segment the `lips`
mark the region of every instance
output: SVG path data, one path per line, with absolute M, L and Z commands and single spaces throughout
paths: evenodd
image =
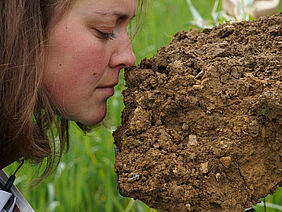
M 114 94 L 114 87 L 118 84 L 116 83 L 111 83 L 113 84 L 104 85 L 97 87 L 96 90 L 97 90 L 103 94 L 104 96 L 106 93 L 106 96 L 113 96 Z
M 113 83 L 111 84 L 98 86 L 97 88 L 113 88 L 119 83 Z

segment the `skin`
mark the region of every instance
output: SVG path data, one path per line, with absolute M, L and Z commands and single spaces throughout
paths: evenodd
M 47 57 L 44 70 L 44 86 L 50 97 L 53 105 L 65 118 L 79 122 L 86 125 L 93 125 L 102 121 L 106 114 L 107 110 L 107 99 L 114 94 L 114 87 L 118 82 L 119 74 L 121 69 L 135 64 L 135 57 L 132 51 L 131 42 L 127 32 L 127 27 L 130 21 L 135 15 L 138 4 L 138 0 L 80 0 L 75 2 L 71 9 L 56 23 L 51 23 L 46 50 Z

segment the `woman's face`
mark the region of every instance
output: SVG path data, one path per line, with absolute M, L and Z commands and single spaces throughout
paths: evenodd
M 107 108 L 106 102 L 108 98 L 114 94 L 114 86 L 118 83 L 119 73 L 121 69 L 127 66 L 131 66 L 135 64 L 135 57 L 131 47 L 131 42 L 127 32 L 127 27 L 130 20 L 135 14 L 139 0 L 77 0 L 68 12 L 56 23 L 51 25 L 49 32 L 46 50 L 47 56 L 46 64 L 44 70 L 44 85 L 51 98 L 53 104 L 62 114 L 65 118 L 79 122 L 86 125 L 92 125 L 102 121 L 106 114 Z

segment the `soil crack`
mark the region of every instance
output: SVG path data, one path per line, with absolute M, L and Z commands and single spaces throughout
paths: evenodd
M 238 161 L 237 163 L 237 167 L 239 174 L 245 185 L 245 188 L 247 189 L 245 189 L 248 194 L 250 194 L 250 198 L 252 203 L 255 204 L 255 200 L 254 202 L 251 190 L 248 185 L 245 179 L 245 178 L 242 173 L 240 169 L 240 165 Z

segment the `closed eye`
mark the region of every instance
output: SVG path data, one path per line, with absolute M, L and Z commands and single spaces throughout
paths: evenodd
M 111 40 L 115 38 L 115 34 L 113 33 L 104 32 L 97 29 L 94 30 L 97 32 L 99 38 L 103 40 Z

